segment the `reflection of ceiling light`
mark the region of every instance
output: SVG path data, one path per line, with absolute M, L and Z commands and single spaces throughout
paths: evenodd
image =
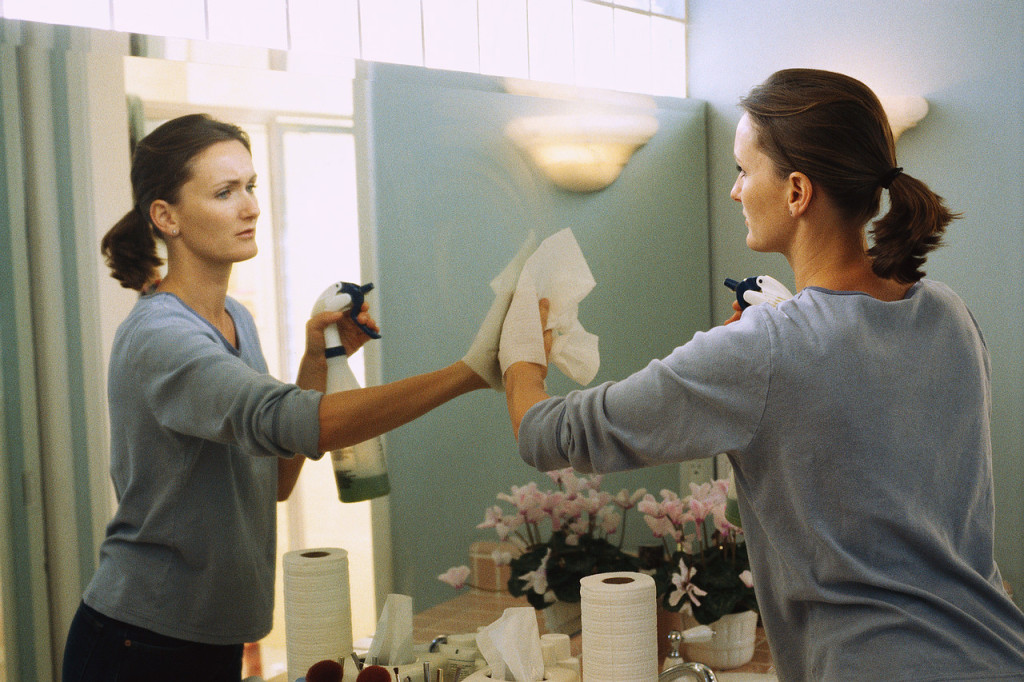
M 528 154 L 538 168 L 561 188 L 578 192 L 591 192 L 603 189 L 615 180 L 634 152 L 654 135 L 658 127 L 657 118 L 647 114 L 580 114 L 527 117 L 514 120 L 506 128 L 506 135 Z
M 894 96 L 880 98 L 881 103 L 892 128 L 894 138 L 898 139 L 904 131 L 916 125 L 927 113 L 929 108 L 926 100 L 919 96 Z

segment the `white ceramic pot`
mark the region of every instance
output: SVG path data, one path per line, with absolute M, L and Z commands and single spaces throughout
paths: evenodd
M 566 634 L 571 636 L 581 631 L 581 602 L 572 603 L 557 601 L 540 611 L 543 615 L 545 628 L 548 633 L 559 633 Z
M 709 625 L 716 635 L 708 642 L 684 644 L 686 660 L 703 663 L 715 670 L 725 670 L 741 666 L 749 662 L 753 657 L 755 646 L 758 615 L 754 610 L 726 615 Z M 698 623 L 687 615 L 686 627 L 695 627 Z

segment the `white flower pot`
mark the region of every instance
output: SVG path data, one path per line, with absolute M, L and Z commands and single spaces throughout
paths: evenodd
M 581 631 L 581 602 L 572 603 L 556 601 L 541 611 L 543 615 L 545 628 L 548 633 L 558 633 L 567 634 L 571 636 Z
M 702 663 L 716 670 L 725 670 L 741 666 L 749 662 L 753 657 L 755 645 L 758 614 L 754 611 L 747 611 L 739 613 L 728 614 L 708 626 L 715 632 L 715 636 L 708 642 L 688 644 L 684 645 L 686 660 Z M 693 627 L 699 624 L 690 616 L 686 616 L 686 628 Z

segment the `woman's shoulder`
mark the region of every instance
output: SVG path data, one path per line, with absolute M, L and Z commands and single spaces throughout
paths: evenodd
M 160 352 L 160 348 L 169 349 L 183 349 L 205 339 L 216 341 L 216 334 L 212 327 L 175 295 L 164 292 L 156 292 L 142 295 L 118 329 L 115 339 L 115 348 L 120 347 L 127 351 L 131 349 L 150 348 L 155 352 Z

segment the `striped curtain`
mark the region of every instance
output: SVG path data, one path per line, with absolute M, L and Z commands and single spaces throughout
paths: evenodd
M 104 180 L 97 157 L 123 155 L 117 168 L 127 169 L 128 141 L 122 74 L 120 92 L 94 93 L 98 84 L 117 89 L 120 56 L 96 54 L 88 49 L 90 31 L 4 21 L 0 25 L 0 318 L 0 435 L 4 454 L 0 463 L 0 513 L 7 529 L 0 540 L 0 583 L 4 596 L 4 631 L 8 681 L 59 680 L 59 664 L 70 620 L 96 565 L 98 544 L 110 512 L 105 395 L 104 309 L 109 296 L 100 280 L 99 237 L 113 221 L 97 204 L 96 183 Z M 111 134 L 110 106 L 121 113 L 121 135 Z M 119 181 L 127 195 L 127 170 Z M 128 210 L 128 198 L 115 209 Z

